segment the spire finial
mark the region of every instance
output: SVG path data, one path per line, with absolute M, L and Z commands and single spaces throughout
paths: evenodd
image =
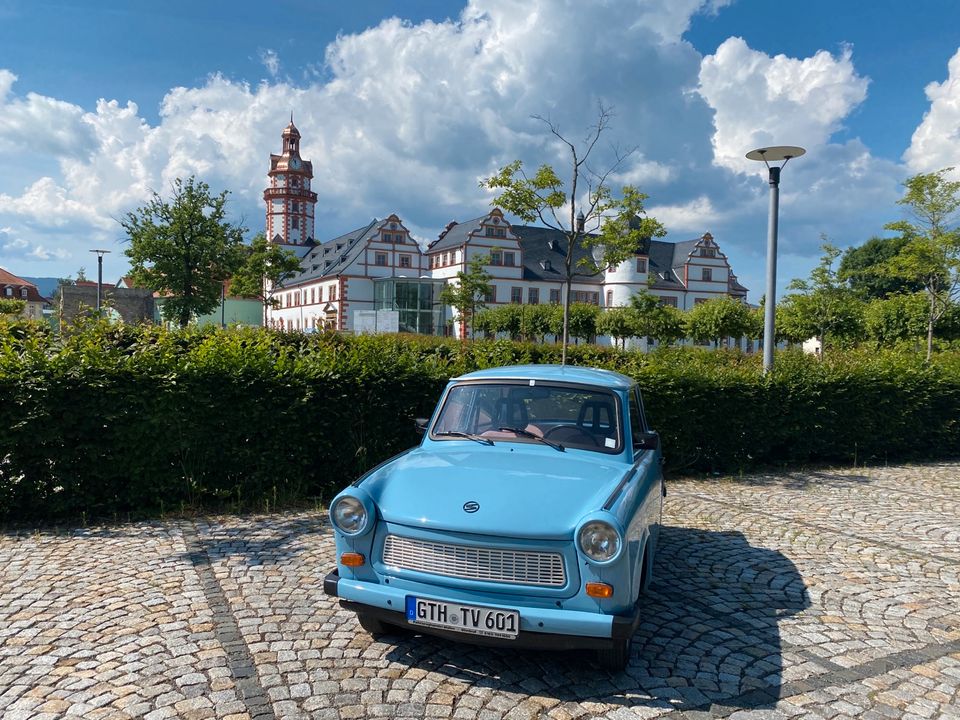
M 294 121 L 293 118 L 293 112 L 291 109 L 290 118 L 290 122 L 292 125 Z

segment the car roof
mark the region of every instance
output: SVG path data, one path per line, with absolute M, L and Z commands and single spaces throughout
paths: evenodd
M 546 365 L 529 364 L 491 368 L 468 373 L 453 379 L 453 381 L 507 379 L 536 380 L 559 382 L 566 382 L 627 389 L 635 384 L 635 380 L 623 374 L 608 370 L 576 366 Z

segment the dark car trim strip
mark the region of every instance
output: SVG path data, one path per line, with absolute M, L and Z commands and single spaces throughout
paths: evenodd
M 613 636 L 610 638 L 521 631 L 515 639 L 505 639 L 473 635 L 454 631 L 450 631 L 408 623 L 405 613 L 341 599 L 340 604 L 344 609 L 364 614 L 396 627 L 417 633 L 427 634 L 462 643 L 498 647 L 552 650 L 608 649 L 616 643 L 633 634 L 633 630 L 639 625 L 639 614 L 632 617 L 614 616 L 612 628 Z
M 610 510 L 618 497 L 629 482 L 638 468 L 640 461 L 638 461 L 626 472 L 618 484 L 614 489 L 602 507 L 603 510 Z

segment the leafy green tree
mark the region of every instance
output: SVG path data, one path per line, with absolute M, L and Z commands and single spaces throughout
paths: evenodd
M 921 284 L 927 300 L 927 361 L 931 359 L 936 325 L 960 295 L 960 231 L 955 225 L 955 217 L 960 205 L 960 181 L 947 180 L 947 175 L 954 170 L 950 167 L 931 173 L 914 175 L 904 183 L 907 192 L 897 203 L 904 206 L 913 219 L 888 223 L 885 227 L 901 233 L 908 243 L 886 265 L 887 272 L 892 277 Z
M 826 352 L 828 346 L 832 341 L 845 342 L 862 338 L 863 328 L 863 304 L 854 293 L 840 278 L 834 266 L 841 253 L 837 247 L 828 242 L 825 236 L 821 236 L 823 255 L 818 266 L 813 269 L 808 280 L 795 279 L 788 286 L 794 293 L 787 295 L 778 306 L 778 336 L 793 342 L 801 342 L 815 336 L 819 340 L 822 352 Z
M 212 196 L 206 183 L 191 177 L 186 180 L 174 180 L 172 197 L 169 203 L 156 192 L 146 205 L 126 214 L 120 223 L 127 233 L 130 245 L 125 252 L 131 263 L 131 275 L 137 284 L 168 296 L 163 305 L 164 319 L 175 321 L 182 327 L 188 324 L 192 316 L 212 312 L 220 303 L 222 284 L 243 264 L 243 227 L 226 222 L 227 190 Z
M 452 306 L 457 314 L 457 318 L 464 330 L 469 323 L 471 327 L 471 338 L 474 331 L 473 320 L 478 310 L 486 307 L 484 300 L 490 290 L 490 275 L 484 268 L 490 261 L 490 255 L 476 255 L 468 262 L 468 271 L 459 271 L 455 277 L 455 282 L 449 282 L 444 286 L 439 298 L 442 303 Z
M 747 336 L 754 328 L 750 309 L 747 305 L 730 297 L 720 297 L 696 305 L 687 313 L 688 335 L 698 342 L 714 341 L 718 348 L 727 337 L 739 338 Z
M 19 299 L 0 298 L 0 315 L 6 315 L 17 316 L 21 314 L 26 307 L 26 301 Z
M 637 309 L 630 307 L 612 307 L 601 312 L 596 323 L 596 334 L 610 336 L 614 341 L 614 346 L 626 347 L 626 339 L 637 336 L 640 325 Z
M 917 340 L 925 335 L 927 318 L 925 297 L 922 292 L 909 295 L 892 295 L 885 299 L 875 300 L 867 305 L 864 312 L 864 326 L 867 337 L 875 341 L 878 346 L 890 345 L 902 340 Z
M 921 283 L 891 275 L 887 270 L 887 265 L 891 259 L 899 253 L 909 241 L 904 237 L 872 237 L 863 245 L 846 249 L 841 258 L 837 273 L 840 280 L 846 282 L 863 300 L 869 300 L 888 297 L 894 294 L 910 294 L 923 289 Z
M 570 304 L 567 315 L 568 323 L 568 336 L 588 341 L 597 334 L 597 323 L 600 313 L 600 308 L 594 304 L 576 302 Z M 553 328 L 555 334 L 559 337 L 563 329 L 562 323 L 563 317 L 559 312 L 557 316 L 560 321 L 559 326 Z
M 77 274 L 76 282 L 87 282 L 88 280 L 85 274 L 85 267 L 80 267 Z M 71 282 L 70 284 L 76 284 Z
M 280 303 L 272 295 L 271 290 L 299 271 L 301 267 L 299 259 L 295 253 L 288 249 L 267 241 L 262 231 L 253 237 L 249 246 L 245 246 L 243 263 L 232 277 L 231 291 L 237 296 L 260 299 L 264 306 L 264 325 L 266 325 L 266 315 L 267 307 L 277 307 Z
M 559 306 L 543 304 L 524 305 L 523 322 L 523 333 L 531 341 L 543 342 L 545 335 L 551 331 L 552 321 L 555 316 L 560 315 Z
M 600 105 L 598 121 L 580 146 L 562 134 L 558 125 L 550 120 L 537 116 L 568 151 L 570 160 L 568 181 L 564 182 L 551 165 L 542 164 L 532 176 L 527 175 L 520 160 L 516 160 L 482 182 L 480 186 L 498 192 L 491 203 L 528 222 L 538 221 L 548 227 L 561 232 L 565 238 L 564 257 L 561 273 L 564 283 L 561 363 L 565 365 L 567 345 L 571 334 L 571 286 L 575 274 L 596 274 L 606 267 L 618 264 L 634 255 L 645 240 L 665 235 L 666 231 L 660 222 L 645 215 L 644 202 L 648 197 L 633 186 L 624 186 L 616 198 L 608 183 L 609 177 L 631 153 L 617 152 L 609 168 L 598 174 L 587 163 L 598 141 L 609 126 L 612 112 Z
M 630 307 L 637 311 L 636 317 L 638 324 L 636 331 L 636 337 L 648 337 L 662 344 L 670 344 L 683 338 L 686 334 L 686 325 L 682 312 L 675 307 L 663 305 L 657 297 L 643 290 L 630 298 Z

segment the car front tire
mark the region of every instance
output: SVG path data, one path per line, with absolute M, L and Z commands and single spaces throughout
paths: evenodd
M 378 619 L 363 613 L 357 613 L 357 618 L 358 622 L 363 629 L 372 636 L 376 636 L 384 634 L 387 632 L 386 625 Z
M 628 637 L 620 640 L 616 640 L 610 648 L 602 649 L 597 650 L 597 659 L 598 663 L 602 668 L 613 671 L 623 671 L 629 663 L 632 645 L 632 639 Z

